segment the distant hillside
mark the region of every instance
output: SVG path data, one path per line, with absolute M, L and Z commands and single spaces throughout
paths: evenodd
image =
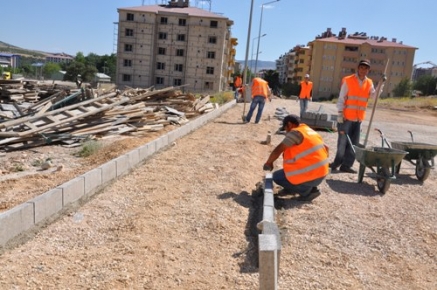
M 24 56 L 26 56 L 38 58 L 43 58 L 45 57 L 43 53 L 39 51 L 31 50 L 26 49 L 22 48 L 0 41 L 0 52 L 9 53 L 13 53 L 20 54 Z
M 276 62 L 274 61 L 266 61 L 258 60 L 257 68 L 256 69 L 257 71 L 264 70 L 275 70 L 276 68 Z M 255 60 L 248 60 L 248 67 L 252 69 L 253 71 L 255 68 Z M 241 64 L 241 67 L 244 66 L 244 60 L 237 60 L 235 61 Z

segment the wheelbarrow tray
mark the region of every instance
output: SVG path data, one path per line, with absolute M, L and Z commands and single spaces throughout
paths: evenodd
M 356 160 L 361 164 L 367 167 L 371 167 L 375 166 L 380 167 L 389 168 L 393 166 L 397 166 L 408 153 L 407 151 L 392 148 L 378 147 L 370 147 L 362 148 L 364 147 L 354 145 L 355 153 Z
M 404 158 L 404 159 L 409 160 L 416 160 L 420 158 L 423 158 L 427 160 L 433 159 L 437 154 L 437 145 L 430 144 L 426 143 L 408 142 L 391 142 L 391 147 L 395 149 L 406 151 L 409 153 Z

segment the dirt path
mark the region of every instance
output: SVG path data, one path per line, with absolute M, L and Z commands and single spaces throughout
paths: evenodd
M 268 131 L 276 132 L 280 122 L 273 117 L 276 107 L 286 107 L 289 112 L 298 113 L 298 105 L 293 101 L 277 99 L 267 105 L 261 124 L 241 124 L 243 104 L 239 104 L 214 121 L 176 142 L 174 146 L 155 155 L 135 171 L 115 182 L 83 206 L 42 229 L 36 235 L 23 239 L 24 243 L 1 254 L 0 289 L 258 289 L 256 234 L 252 231 L 255 211 L 254 194 L 257 184 L 263 177 L 262 164 L 275 145 L 282 140 L 283 135 L 273 135 L 272 145 L 262 145 Z M 428 180 L 422 185 L 415 179 L 413 166 L 405 164 L 386 195 L 381 195 L 376 188 L 376 180 L 368 172 L 360 185 L 355 174 L 331 174 L 321 186 L 322 195 L 311 203 L 286 200 L 277 203 L 278 220 L 282 233 L 282 247 L 279 285 L 279 289 L 437 289 L 437 217 L 436 170 L 432 171 Z M 404 136 L 403 130 L 413 130 L 417 139 L 423 142 L 435 142 L 437 118 L 419 114 L 419 118 L 408 117 L 408 123 L 401 114 L 381 110 L 375 117 L 375 123 L 391 138 Z M 337 134 L 321 131 L 324 139 L 334 153 Z M 372 130 L 369 143 L 380 145 L 379 135 Z M 335 110 L 334 105 L 323 105 L 326 110 Z M 310 102 L 310 109 L 317 109 L 319 104 Z M 74 174 L 66 169 L 64 175 Z

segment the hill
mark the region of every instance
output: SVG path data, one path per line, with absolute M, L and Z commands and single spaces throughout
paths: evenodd
M 45 57 L 44 53 L 40 51 L 26 49 L 16 46 L 0 41 L 0 52 L 7 53 L 14 53 L 19 54 L 25 56 L 39 58 Z
M 275 70 L 276 68 L 276 62 L 274 61 L 266 61 L 258 60 L 257 69 L 257 71 L 264 70 Z M 255 66 L 255 60 L 248 60 L 248 67 L 254 70 Z M 241 64 L 241 66 L 244 66 L 244 60 L 237 60 L 235 61 Z

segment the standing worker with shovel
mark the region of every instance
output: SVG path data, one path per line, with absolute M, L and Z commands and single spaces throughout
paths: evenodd
M 338 100 L 337 104 L 338 112 L 337 122 L 338 130 L 337 151 L 334 161 L 329 165 L 332 171 L 337 170 L 338 166 L 341 172 L 352 173 L 357 173 L 352 167 L 355 160 L 355 154 L 352 146 L 348 141 L 347 137 L 348 135 L 353 145 L 358 145 L 361 131 L 361 124 L 365 117 L 367 107 L 369 98 L 374 98 L 376 92 L 372 80 L 367 77 L 370 70 L 370 60 L 364 59 L 359 62 L 357 72 L 349 76 L 343 78 Z

